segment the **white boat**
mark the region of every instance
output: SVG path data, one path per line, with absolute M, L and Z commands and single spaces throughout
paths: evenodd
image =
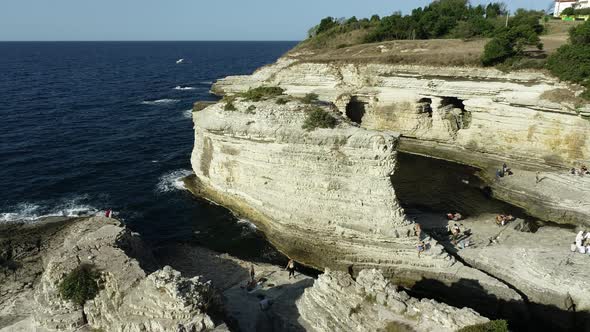
M 182 57 L 180 60 L 179 58 L 176 62 L 176 64 L 181 64 L 185 61 L 184 60 Z

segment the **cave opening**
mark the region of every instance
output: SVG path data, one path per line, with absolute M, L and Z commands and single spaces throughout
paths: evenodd
M 422 156 L 398 152 L 396 172 L 390 177 L 400 204 L 411 218 L 418 218 L 426 216 L 445 216 L 450 212 L 460 212 L 464 217 L 477 216 L 487 214 L 510 214 L 525 221 L 528 231 L 535 232 L 539 227 L 540 223 L 527 215 L 522 209 L 501 201 L 494 199 L 490 188 L 477 175 L 478 169 L 469 166 Z M 441 228 L 446 227 L 446 219 L 441 218 Z
M 440 105 L 441 109 L 454 114 L 457 122 L 457 129 L 465 129 L 469 128 L 471 121 L 471 112 L 467 111 L 464 104 L 463 100 L 456 97 L 442 97 Z
M 418 104 L 417 109 L 418 113 L 427 113 L 429 117 L 432 117 L 432 99 L 430 98 L 421 98 L 418 102 Z
M 367 103 L 359 100 L 357 97 L 352 97 L 350 101 L 346 107 L 346 114 L 347 118 L 356 123 L 361 124 L 364 116 L 366 112 Z

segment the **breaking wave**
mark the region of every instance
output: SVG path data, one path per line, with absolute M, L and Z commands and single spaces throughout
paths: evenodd
M 195 88 L 194 87 L 184 86 L 177 86 L 173 89 L 179 91 L 184 91 L 195 90 Z
M 193 115 L 193 111 L 194 110 L 190 109 L 183 112 L 184 117 L 191 119 L 192 119 Z
M 192 170 L 177 170 L 166 174 L 160 177 L 159 181 L 156 186 L 156 192 L 160 193 L 164 193 L 171 192 L 177 190 L 186 190 L 183 180 L 186 177 L 193 174 Z
M 140 104 L 147 105 L 161 105 L 177 103 L 181 100 L 175 99 L 160 99 L 158 100 L 148 101 L 144 101 Z
M 32 203 L 26 202 L 18 204 L 12 208 L 10 212 L 0 213 L 0 224 L 4 223 L 23 222 L 33 222 L 43 218 L 52 217 L 73 217 L 92 216 L 100 213 L 101 211 L 90 205 L 82 203 L 82 201 L 88 198 L 85 196 L 79 196 L 58 204 L 53 207 Z

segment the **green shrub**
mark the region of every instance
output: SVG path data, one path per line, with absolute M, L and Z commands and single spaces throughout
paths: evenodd
M 503 36 L 494 38 L 489 42 L 485 45 L 484 50 L 481 61 L 484 66 L 489 66 L 504 62 L 507 59 L 513 55 L 513 50 L 512 45 L 509 39 L 505 36 Z
M 249 114 L 255 114 L 256 107 L 255 105 L 251 105 L 247 108 L 246 113 Z
M 400 322 L 390 321 L 392 322 L 388 322 L 384 329 L 384 332 L 414 332 L 414 329 L 410 326 L 404 323 Z
M 486 323 L 478 324 L 470 326 L 464 327 L 457 332 L 508 332 L 508 323 L 504 320 L 494 320 Z
M 317 101 L 318 101 L 319 96 L 317 94 L 313 93 L 308 93 L 302 98 L 301 99 L 302 102 L 307 104 L 311 104 Z
M 266 99 L 282 95 L 285 91 L 279 87 L 266 87 L 262 86 L 253 89 L 249 89 L 249 90 L 240 94 L 240 96 L 246 100 L 251 101 L 257 102 Z
M 304 129 L 309 130 L 313 130 L 317 128 L 333 128 L 337 125 L 337 120 L 328 112 L 318 107 L 316 107 L 307 111 L 307 116 L 302 127 Z
M 575 12 L 574 8 L 570 7 L 569 7 L 565 9 L 561 12 L 561 15 L 571 16 L 575 14 Z
M 234 104 L 232 100 L 227 100 L 229 101 L 226 101 L 224 108 L 225 111 L 236 111 L 237 109 Z
M 86 264 L 81 264 L 68 274 L 64 278 L 59 285 L 59 292 L 62 298 L 70 301 L 80 306 L 83 306 L 85 302 L 94 298 L 99 291 L 98 284 L 99 274 L 92 265 Z
M 585 23 L 574 27 L 569 31 L 570 39 L 571 44 L 576 45 L 586 45 L 590 44 L 590 21 L 586 21 Z
M 558 50 L 549 57 L 547 63 L 547 67 L 551 73 L 562 80 L 573 82 L 585 86 L 586 90 L 582 95 L 583 98 L 590 99 L 590 92 L 587 91 L 590 86 L 590 20 L 583 24 L 573 28 L 569 31 L 570 37 L 570 44 L 561 46 Z
M 277 98 L 275 102 L 277 103 L 275 104 L 282 105 L 286 104 L 290 101 L 286 98 L 280 97 L 281 98 Z

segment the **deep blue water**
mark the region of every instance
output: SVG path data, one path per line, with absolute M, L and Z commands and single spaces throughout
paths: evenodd
M 193 198 L 188 192 L 178 189 L 179 178 L 190 173 L 190 155 L 193 144 L 192 121 L 187 114 L 196 100 L 216 100 L 208 91 L 212 82 L 227 75 L 246 74 L 265 64 L 271 63 L 293 46 L 293 42 L 60 42 L 56 43 L 0 43 L 0 208 L 0 222 L 18 219 L 32 219 L 46 215 L 72 215 L 85 211 L 98 211 L 111 208 L 130 226 L 152 242 L 193 239 L 215 249 L 244 255 L 244 246 L 249 254 L 266 250 L 248 224 L 239 222 L 224 209 Z M 186 59 L 183 64 L 175 64 L 179 58 Z

